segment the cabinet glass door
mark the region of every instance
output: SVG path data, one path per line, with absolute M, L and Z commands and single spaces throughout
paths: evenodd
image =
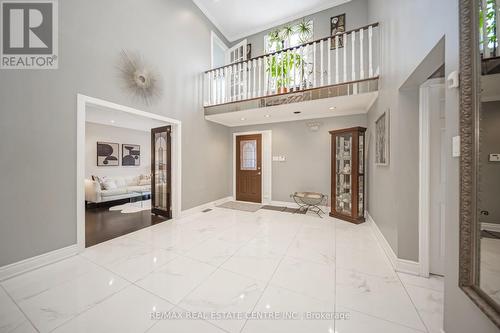
M 152 156 L 152 161 L 151 165 L 152 171 L 152 213 L 166 217 L 171 219 L 171 134 L 171 126 L 167 126 L 163 127 L 157 128 L 151 130 Z
M 336 197 L 335 208 L 338 213 L 351 216 L 352 200 L 352 194 L 351 190 L 352 186 L 352 150 L 353 138 L 351 133 L 348 133 L 336 136 L 336 176 Z

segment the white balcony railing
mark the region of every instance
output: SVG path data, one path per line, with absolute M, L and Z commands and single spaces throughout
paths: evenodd
M 294 47 L 204 72 L 204 106 L 206 107 L 257 98 L 300 91 L 351 82 L 376 78 L 379 74 L 378 35 L 378 22 L 364 27 L 338 34 Z

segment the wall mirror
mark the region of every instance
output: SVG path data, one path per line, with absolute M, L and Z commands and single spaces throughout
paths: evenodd
M 460 0 L 460 66 L 461 76 L 460 99 L 460 132 L 461 138 L 460 179 L 460 265 L 459 284 L 462 289 L 485 313 L 500 328 L 500 47 L 499 43 L 500 23 L 500 2 L 488 0 Z

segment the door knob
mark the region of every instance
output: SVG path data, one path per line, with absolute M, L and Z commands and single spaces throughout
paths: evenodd
M 258 172 L 257 175 L 261 175 L 261 172 Z

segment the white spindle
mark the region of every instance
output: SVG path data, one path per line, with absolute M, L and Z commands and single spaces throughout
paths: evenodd
M 368 31 L 368 56 L 369 76 L 370 78 L 373 77 L 373 56 L 372 45 L 373 31 L 373 27 L 371 26 L 369 26 Z
M 313 46 L 313 81 L 312 86 L 315 87 L 316 85 L 316 44 L 314 41 Z
M 301 46 L 300 48 L 301 62 L 300 71 L 299 75 L 300 75 L 299 89 L 301 90 L 303 87 L 302 85 L 304 81 L 305 68 L 304 65 L 304 47 Z
M 216 104 L 220 104 L 221 95 L 220 90 L 220 69 L 216 71 L 215 90 L 216 88 Z
M 243 65 L 243 94 L 242 98 L 245 99 L 247 98 L 248 78 L 248 66 L 247 62 L 244 62 Z
M 496 56 L 500 56 L 500 46 L 498 34 L 500 33 L 500 0 L 496 0 L 494 4 L 495 13 L 496 31 L 496 36 L 495 34 L 497 44 L 496 51 Z
M 208 105 L 207 99 L 208 93 L 208 73 L 204 73 L 203 76 L 203 105 L 206 106 Z
M 338 84 L 339 82 L 339 38 L 338 33 L 335 37 L 335 77 L 335 83 Z
M 256 75 L 257 70 L 256 59 L 252 60 L 253 76 L 253 82 L 252 97 L 256 97 L 257 93 L 256 88 Z
M 247 97 L 245 98 L 252 98 L 252 85 L 251 78 L 252 80 L 253 63 L 250 61 L 248 61 L 247 64 L 248 71 L 247 72 L 247 81 L 246 79 L 247 87 Z
M 215 75 L 214 71 L 211 71 L 210 74 L 210 78 L 209 76 L 208 81 L 210 85 L 210 93 L 209 104 L 212 105 L 215 103 L 214 94 L 214 79 Z
M 320 42 L 320 78 L 321 86 L 325 85 L 324 84 L 324 42 L 322 39 Z
M 351 34 L 352 55 L 352 66 L 351 81 L 352 81 L 356 80 L 356 76 L 355 61 L 355 45 L 356 37 L 355 32 L 354 30 Z
M 240 100 L 241 98 L 240 93 L 241 95 L 241 65 L 239 62 L 237 66 L 236 81 L 236 100 Z
M 482 0 L 483 23 L 482 30 L 483 28 L 483 54 L 484 58 L 489 58 L 490 56 L 490 52 L 488 44 L 487 21 L 486 17 L 487 9 L 487 0 Z
M 260 58 L 257 60 L 258 66 L 258 85 L 257 96 L 259 96 L 259 98 L 262 94 L 262 89 L 261 91 L 262 83 L 262 58 Z
M 224 103 L 228 102 L 228 73 L 229 69 L 230 68 L 226 67 L 224 69 L 224 97 L 223 101 Z
M 286 52 L 282 52 L 280 53 L 281 59 L 281 88 L 282 92 L 284 91 L 286 87 L 285 82 L 285 78 L 286 78 L 285 74 L 285 70 Z
M 296 60 L 297 58 L 296 49 L 293 49 L 292 51 L 292 55 L 293 73 L 292 75 L 293 79 L 293 83 L 291 83 L 294 91 L 296 90 L 296 71 L 297 65 Z
M 291 80 L 290 78 L 291 74 L 289 71 L 291 70 L 290 66 L 291 62 L 291 59 L 290 50 L 287 50 L 286 55 L 286 69 L 287 75 L 286 73 L 285 81 L 288 81 L 287 86 L 287 87 L 290 92 L 291 86 Z
M 268 95 L 268 89 L 269 83 L 268 85 L 269 76 L 268 74 L 270 70 L 270 66 L 268 66 L 268 60 L 267 56 L 264 56 L 263 60 L 264 64 L 264 88 L 263 95 Z
M 328 38 L 327 51 L 328 56 L 327 59 L 328 59 L 327 70 L 328 85 L 331 85 L 331 38 L 332 37 Z
M 360 79 L 364 79 L 364 48 L 363 50 L 364 42 L 364 28 L 360 29 Z
M 343 37 L 343 77 L 343 82 L 347 82 L 347 44 L 348 46 L 347 34 L 344 34 Z M 337 47 L 339 47 L 338 44 Z

